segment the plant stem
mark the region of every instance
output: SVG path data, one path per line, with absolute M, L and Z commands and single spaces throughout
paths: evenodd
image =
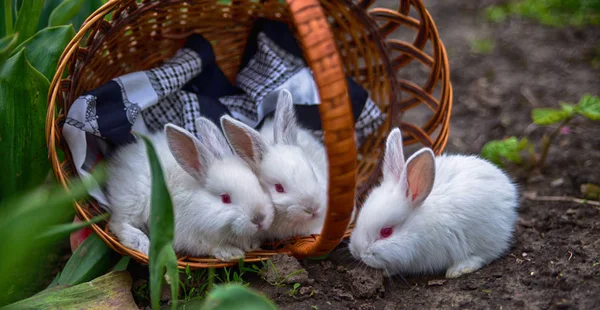
M 4 0 L 5 24 L 5 36 L 10 36 L 13 32 L 13 27 L 12 4 L 12 0 Z
M 594 201 L 567 196 L 537 196 L 537 194 L 523 194 L 524 198 L 534 201 L 547 201 L 570 202 L 582 204 L 587 204 L 595 207 L 600 209 L 600 202 L 598 201 Z
M 547 139 L 543 139 L 542 144 L 542 152 L 541 157 L 538 163 L 537 162 L 538 167 L 542 167 L 545 163 L 549 150 L 550 146 L 551 146 L 554 139 L 556 138 L 560 131 L 562 127 L 566 126 L 573 118 L 573 116 L 570 116 L 561 122 L 561 123 L 550 135 Z
M 211 292 L 212 288 L 214 283 L 215 271 L 214 267 L 210 267 L 208 270 L 208 283 L 206 291 L 209 292 Z

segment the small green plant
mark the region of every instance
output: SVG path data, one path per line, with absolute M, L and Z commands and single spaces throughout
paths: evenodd
M 294 283 L 293 287 L 287 292 L 288 295 L 292 297 L 294 297 L 298 292 L 299 287 L 300 289 L 301 284 L 299 283 Z
M 302 272 L 304 270 L 302 269 L 296 270 L 284 276 L 280 275 L 277 270 L 276 267 L 271 260 L 267 260 L 265 263 L 265 261 L 261 261 L 265 270 L 272 270 L 276 278 L 272 281 L 267 280 L 265 276 L 264 280 L 266 281 L 270 284 L 277 287 L 282 287 L 286 286 L 286 282 L 289 278 Z
M 491 54 L 495 46 L 495 44 L 494 40 L 487 38 L 479 38 L 472 40 L 470 43 L 470 49 L 472 53 L 477 54 Z
M 538 108 L 532 110 L 532 119 L 535 124 L 544 126 L 556 124 L 560 124 L 548 135 L 543 135 L 541 143 L 541 154 L 538 161 L 535 154 L 534 145 L 526 137 L 520 139 L 514 136 L 501 140 L 493 140 L 485 144 L 481 152 L 482 156 L 499 166 L 503 166 L 504 160 L 517 164 L 522 164 L 523 162 L 521 155 L 521 151 L 528 151 L 530 162 L 532 167 L 541 167 L 545 164 L 550 147 L 556 138 L 562 131 L 567 133 L 568 129 L 567 125 L 578 115 L 593 121 L 600 121 L 600 97 L 585 94 L 580 100 L 578 104 L 571 104 L 560 101 L 560 109 L 552 108 Z
M 504 21 L 510 15 L 516 15 L 535 20 L 545 25 L 561 27 L 566 26 L 600 25 L 600 1 L 594 0 L 522 0 L 524 1 L 510 2 L 504 5 L 494 5 L 486 8 L 485 12 L 488 19 L 493 22 L 499 22 Z
M 182 301 L 185 303 L 191 302 L 190 301 L 202 298 L 207 289 L 208 285 L 208 276 L 205 269 L 197 270 L 192 271 L 188 265 L 184 271 L 185 277 L 183 281 L 179 280 L 179 284 L 183 292 L 183 297 Z
M 142 302 L 146 304 L 147 304 L 151 303 L 149 295 L 150 296 L 149 290 L 148 283 L 146 282 L 133 289 L 132 292 L 138 302 Z
M 259 267 L 254 264 L 250 267 L 246 267 L 242 259 L 240 259 L 237 266 L 238 270 L 236 271 L 231 268 L 225 267 L 220 270 L 221 275 L 215 272 L 214 277 L 216 279 L 221 283 L 226 284 L 236 283 L 245 286 L 249 286 L 249 283 L 244 280 L 243 277 L 246 273 L 257 273 L 260 271 Z

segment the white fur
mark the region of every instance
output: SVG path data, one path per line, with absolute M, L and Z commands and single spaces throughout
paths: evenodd
M 196 123 L 200 135 L 203 139 L 202 143 L 185 130 L 170 124 L 165 127 L 165 131 L 150 136 L 159 158 L 173 203 L 175 221 L 174 250 L 198 256 L 212 255 L 221 260 L 236 260 L 244 256 L 244 252 L 258 248 L 260 231 L 268 228 L 272 223 L 274 212 L 269 196 L 265 193 L 256 176 L 244 161 L 233 155 L 218 127 L 206 118 L 199 118 Z M 151 175 L 144 143 L 140 140 L 135 143 L 119 148 L 109 162 L 108 171 L 107 194 L 113 210 L 109 225 L 110 229 L 117 235 L 122 244 L 147 255 L 149 251 L 148 229 L 150 209 Z M 224 204 L 219 196 L 227 192 L 231 198 L 231 204 Z M 261 229 L 250 220 L 262 213 Z M 201 163 L 200 169 L 194 170 L 193 164 Z
M 260 133 L 246 125 L 227 116 L 221 118 L 222 127 L 233 150 L 255 168 L 257 174 L 264 187 L 268 190 L 275 208 L 275 217 L 273 224 L 264 238 L 277 240 L 289 237 L 320 233 L 324 222 L 327 203 L 328 174 L 326 152 L 324 147 L 311 133 L 297 125 L 291 95 L 287 90 L 282 90 L 279 94 L 275 116 L 271 119 L 265 121 Z M 282 184 L 286 192 L 280 193 L 276 191 L 275 184 Z
M 385 270 L 390 274 L 420 274 L 445 272 L 447 278 L 454 278 L 475 271 L 503 255 L 510 247 L 517 215 L 518 199 L 516 187 L 502 171 L 487 161 L 474 156 L 443 155 L 434 159 L 431 150 L 423 149 L 411 156 L 405 165 L 402 149 L 402 137 L 399 129 L 393 129 L 388 138 L 381 184 L 370 193 L 359 215 L 349 245 L 352 255 L 372 267 Z M 393 226 L 393 234 L 386 238 L 380 238 L 380 229 Z M 432 184 L 431 193 L 426 189 Z M 407 173 L 412 166 L 413 170 Z

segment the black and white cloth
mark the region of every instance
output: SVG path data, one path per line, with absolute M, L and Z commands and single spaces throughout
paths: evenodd
M 162 65 L 149 70 L 130 73 L 113 79 L 105 84 L 82 95 L 73 103 L 65 120 L 63 134 L 71 152 L 75 167 L 80 176 L 88 176 L 95 165 L 117 146 L 135 141 L 132 131 L 146 134 L 161 130 L 167 122 L 178 125 L 198 136 L 193 120 L 200 116 L 208 117 L 217 125 L 222 115 L 228 114 L 254 128 L 258 127 L 267 116 L 274 112 L 279 90 L 286 89 L 291 92 L 299 123 L 322 139 L 321 121 L 318 106 L 320 102 L 318 88 L 304 59 L 300 48 L 286 24 L 261 18 L 254 24 L 242 57 L 241 66 L 236 79 L 236 85 L 232 85 L 217 65 L 211 43 L 199 35 L 190 35 L 184 47 Z M 355 123 L 356 138 L 359 145 L 384 122 L 385 115 L 369 97 L 368 92 L 351 78 L 346 77 Z M 89 190 L 91 196 L 105 206 L 109 203 L 99 187 L 95 186 Z

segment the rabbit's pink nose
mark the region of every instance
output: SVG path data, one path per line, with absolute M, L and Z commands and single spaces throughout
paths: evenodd
M 256 225 L 257 225 L 258 229 L 260 229 L 264 227 L 263 222 L 266 216 L 264 214 L 260 213 L 261 214 L 256 214 L 251 220 L 251 222 Z
M 308 214 L 312 216 L 313 218 L 317 216 L 318 212 L 318 209 L 313 207 L 309 207 L 311 208 L 305 208 L 304 211 Z

